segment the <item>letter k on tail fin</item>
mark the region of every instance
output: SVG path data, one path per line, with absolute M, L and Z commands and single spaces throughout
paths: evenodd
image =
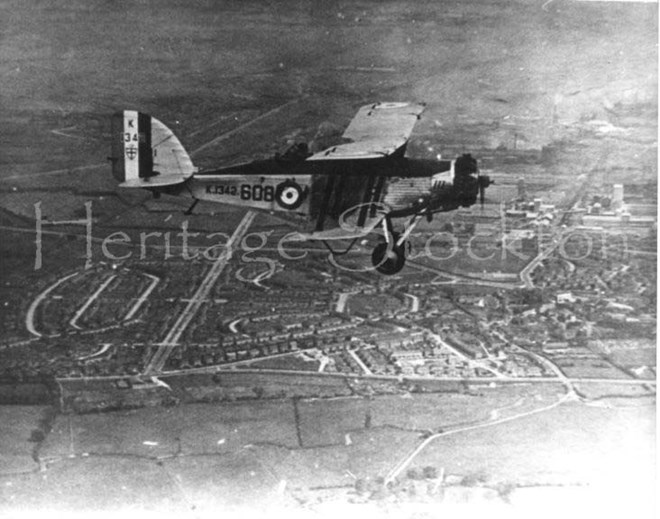
M 158 120 L 146 114 L 130 110 L 115 113 L 112 117 L 112 135 L 111 150 L 112 172 L 115 179 L 120 182 L 120 187 L 145 188 L 180 184 L 189 178 L 197 171 L 185 149 L 171 130 Z

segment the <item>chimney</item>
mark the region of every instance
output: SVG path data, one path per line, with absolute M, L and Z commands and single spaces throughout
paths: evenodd
M 615 210 L 621 208 L 623 204 L 624 188 L 622 184 L 614 184 L 613 187 L 612 205 Z

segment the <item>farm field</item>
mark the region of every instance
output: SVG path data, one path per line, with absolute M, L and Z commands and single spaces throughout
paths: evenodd
M 533 486 L 563 487 L 588 486 L 603 502 L 626 501 L 637 504 L 637 509 L 643 508 L 642 503 L 652 502 L 654 462 L 655 444 L 655 415 L 652 411 L 652 403 L 640 406 L 629 402 L 619 401 L 607 407 L 587 407 L 575 404 L 566 404 L 544 413 L 498 425 L 442 438 L 431 444 L 412 466 L 441 465 L 452 474 L 467 469 L 472 479 L 491 486 L 513 482 L 522 487 Z
M 42 424 L 51 409 L 47 406 L 0 406 L 0 464 L 3 474 L 14 474 L 27 473 L 35 470 L 37 466 L 35 459 L 35 453 L 37 446 L 37 442 L 41 440 L 40 435 L 44 435 Z
M 498 395 L 493 392 L 477 397 L 454 395 L 385 396 L 372 398 L 300 399 L 295 405 L 289 400 L 203 404 L 81 415 L 59 415 L 39 453 L 48 470 L 48 479 L 41 478 L 38 471 L 13 476 L 4 472 L 0 477 L 5 482 L 0 510 L 20 498 L 36 509 L 52 504 L 53 495 L 71 494 L 57 502 L 60 510 L 72 509 L 84 502 L 94 502 L 100 507 L 153 510 L 166 505 L 183 510 L 193 501 L 202 511 L 217 506 L 242 508 L 258 498 L 258 506 L 289 506 L 294 496 L 310 499 L 325 488 L 341 494 L 350 491 L 356 478 L 372 479 L 386 474 L 393 465 L 420 443 L 425 427 L 436 427 L 438 422 L 419 422 L 422 410 L 443 417 L 444 435 L 429 443 L 408 468 L 435 467 L 467 484 L 498 488 L 508 484 L 522 490 L 531 486 L 576 488 L 587 484 L 597 490 L 614 485 L 643 499 L 648 488 L 655 424 L 647 405 L 630 406 L 618 401 L 615 406 L 601 407 L 567 403 L 533 416 L 521 416 L 557 401 L 556 395 L 538 393 L 532 400 L 536 405 L 510 405 L 515 393 L 509 388 Z M 6 445 L 25 445 L 25 431 L 16 428 L 3 430 Z M 477 405 L 494 409 L 508 402 L 510 407 L 488 417 L 479 416 Z M 472 423 L 460 423 L 471 410 Z M 28 489 L 37 484 L 40 493 L 31 495 Z M 108 489 L 101 482 L 108 478 L 113 482 Z M 14 454 L 29 456 L 13 446 Z M 3 408 L 3 417 L 12 415 Z M 512 419 L 498 423 L 504 416 Z

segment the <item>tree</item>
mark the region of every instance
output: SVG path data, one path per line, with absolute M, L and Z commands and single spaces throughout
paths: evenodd
M 422 474 L 425 479 L 435 479 L 438 477 L 438 473 L 436 468 L 432 466 L 427 466 L 422 469 Z
M 39 429 L 36 429 L 32 430 L 31 435 L 28 441 L 35 443 L 39 443 L 44 441 L 46 436 L 45 437 L 45 433 L 41 430 Z
M 418 469 L 410 469 L 407 471 L 407 475 L 408 479 L 417 480 L 422 479 L 422 475 Z

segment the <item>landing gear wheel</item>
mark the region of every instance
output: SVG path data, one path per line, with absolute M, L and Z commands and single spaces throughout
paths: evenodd
M 378 272 L 385 275 L 393 275 L 398 273 L 403 267 L 405 263 L 405 253 L 403 244 L 400 246 L 395 245 L 396 238 L 392 244 L 385 243 L 381 243 L 376 246 L 372 253 L 372 263 Z

